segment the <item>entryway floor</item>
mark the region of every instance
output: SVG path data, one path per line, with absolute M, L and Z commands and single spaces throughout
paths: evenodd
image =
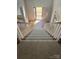
M 25 38 L 27 40 L 23 40 L 20 42 L 21 43 L 17 45 L 17 59 L 60 59 L 61 51 L 61 47 L 56 40 L 49 40 L 54 38 L 50 37 L 50 35 L 44 31 L 40 25 L 40 23 L 38 23 L 34 28 L 34 29 L 30 34 L 29 36 Z

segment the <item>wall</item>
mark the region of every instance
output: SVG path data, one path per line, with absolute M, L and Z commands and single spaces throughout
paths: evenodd
M 24 0 L 17 0 L 17 15 L 22 15 L 20 8 L 21 7 L 23 11 L 23 15 L 26 23 L 27 22 L 28 22 L 27 14 L 25 10 Z
M 25 17 L 24 18 L 25 22 L 28 22 L 28 20 L 25 10 L 24 0 L 17 0 L 17 15 L 21 15 Z M 24 34 L 23 36 L 24 32 L 23 34 L 19 26 L 18 27 L 18 22 L 17 24 L 17 37 L 20 39 L 24 38 Z M 22 7 L 22 10 L 20 10 L 20 7 Z M 22 11 L 23 9 L 23 13 L 22 15 Z M 24 25 L 24 27 L 25 27 L 25 26 Z
M 26 11 L 28 15 L 28 19 L 31 20 L 35 20 L 34 16 L 34 12 L 33 7 L 35 7 L 39 6 L 44 7 L 43 9 L 43 13 L 48 13 L 46 14 L 48 15 L 44 14 L 43 16 L 45 20 L 50 21 L 51 15 L 51 13 L 52 9 L 51 11 L 52 7 L 53 0 L 24 0 L 25 2 L 25 7 L 26 5 L 25 9 L 26 7 Z
M 61 21 L 61 0 L 54 0 L 53 3 L 53 7 L 51 8 L 53 8 L 52 12 L 51 23 L 52 23 L 54 19 L 53 20 L 55 13 L 59 21 Z
M 55 38 L 59 39 L 61 34 L 61 24 L 55 24 L 56 21 L 60 21 L 61 22 L 61 0 L 54 0 L 54 2 L 53 2 L 53 12 L 52 12 L 52 17 L 51 17 L 50 25 L 53 30 L 53 33 L 52 34 Z M 54 26 L 52 27 L 52 26 Z M 54 27 L 54 28 L 53 28 Z
M 17 15 L 21 15 L 20 8 L 22 5 L 22 0 L 17 0 Z

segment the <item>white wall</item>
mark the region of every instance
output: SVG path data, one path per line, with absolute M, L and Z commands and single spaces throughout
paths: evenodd
M 27 21 L 28 23 L 28 19 L 27 14 L 25 9 L 24 0 L 17 0 L 17 15 L 22 15 L 20 9 L 21 6 L 23 10 L 23 15 L 26 23 Z
M 23 14 L 25 22 L 28 22 L 28 20 L 25 9 L 24 0 L 17 0 L 17 15 L 22 15 L 20 8 L 21 6 L 23 10 Z M 24 34 L 23 36 L 24 32 L 23 34 L 19 26 L 18 25 L 17 23 L 17 35 L 19 39 L 23 39 L 24 38 Z
M 53 5 L 53 10 L 51 19 L 50 26 L 53 26 L 55 28 L 50 27 L 53 29 L 53 33 L 52 34 L 55 38 L 59 39 L 61 34 L 61 24 L 55 24 L 56 21 L 61 21 L 61 0 L 54 0 Z M 54 18 L 55 16 L 53 15 L 56 15 L 56 19 Z
M 22 5 L 22 0 L 17 0 L 17 15 L 21 15 L 20 8 Z
M 52 23 L 54 19 L 53 19 L 55 14 L 56 14 L 56 15 L 58 19 L 57 20 L 61 21 L 61 0 L 54 0 L 53 3 L 53 8 L 52 6 L 53 10 L 51 20 Z M 55 13 L 55 12 L 56 12 L 57 13 Z
M 34 12 L 33 7 L 35 7 L 40 6 L 46 8 L 42 10 L 44 11 L 43 12 L 48 14 L 49 15 L 44 14 L 44 16 L 45 20 L 50 20 L 51 18 L 52 5 L 53 1 L 54 0 L 23 0 L 25 1 L 25 5 L 26 11 L 28 15 L 29 20 L 35 20 L 34 16 Z M 46 17 L 46 18 L 45 19 L 45 17 Z M 50 19 L 49 19 L 49 18 L 50 18 Z

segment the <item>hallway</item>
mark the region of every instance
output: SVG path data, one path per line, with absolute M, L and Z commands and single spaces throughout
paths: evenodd
M 25 38 L 28 40 L 40 40 L 38 39 L 42 40 L 40 39 L 45 40 L 54 39 L 51 37 L 50 36 L 43 28 L 44 24 L 44 21 L 41 20 L 40 22 L 36 23 L 32 31 L 28 36 L 28 37 Z
M 33 30 L 28 36 L 27 38 L 26 36 L 26 40 L 22 40 L 20 43 L 19 45 L 18 43 L 17 50 L 18 59 L 60 59 L 60 55 L 61 49 L 60 45 L 58 44 L 56 40 L 51 40 L 54 38 L 50 37 L 50 35 L 46 32 L 45 32 L 43 28 L 43 24 L 44 23 L 40 22 L 36 24 Z M 41 25 L 40 26 L 40 24 L 41 24 Z
M 21 17 L 19 18 L 18 19 L 19 22 L 22 15 L 23 18 L 21 19 L 23 20 L 25 25 L 24 26 L 23 24 L 23 23 L 19 26 L 17 24 L 18 28 L 20 29 L 18 29 L 18 35 L 17 35 L 20 41 L 20 42 L 17 46 L 17 59 L 61 59 L 61 44 L 58 43 L 60 38 L 61 38 L 61 2 L 60 4 L 61 0 L 18 0 L 18 2 L 17 7 L 18 5 L 17 15 Z M 20 27 L 22 28 L 23 28 L 21 32 L 20 30 L 22 29 L 19 28 Z M 21 26 L 22 25 L 23 25 L 23 27 L 21 27 Z M 21 10 L 22 9 L 24 10 Z

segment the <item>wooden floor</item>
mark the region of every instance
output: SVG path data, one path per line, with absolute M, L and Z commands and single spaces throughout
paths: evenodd
M 27 40 L 23 40 L 20 42 L 21 43 L 17 45 L 17 59 L 60 59 L 61 51 L 61 47 L 59 43 L 58 45 L 58 41 L 52 39 L 54 38 L 50 37 L 50 35 L 49 35 L 43 30 L 41 30 L 40 26 L 39 28 L 39 23 L 37 26 L 35 26 L 34 30 L 32 32 L 28 37 L 28 38 L 25 39 Z M 36 36 L 38 37 L 35 37 Z M 39 37 L 40 36 L 42 37 Z M 51 39 L 51 40 L 50 41 L 50 39 Z
M 60 56 L 61 51 L 61 47 L 60 46 L 57 42 L 58 41 L 50 40 L 37 40 L 33 41 L 35 40 L 31 41 L 29 40 L 26 40 L 22 41 L 19 45 L 18 43 L 17 50 L 17 56 L 18 58 L 16 59 L 56 59 L 56 58 L 60 59 L 60 57 L 54 57 L 54 55 Z

